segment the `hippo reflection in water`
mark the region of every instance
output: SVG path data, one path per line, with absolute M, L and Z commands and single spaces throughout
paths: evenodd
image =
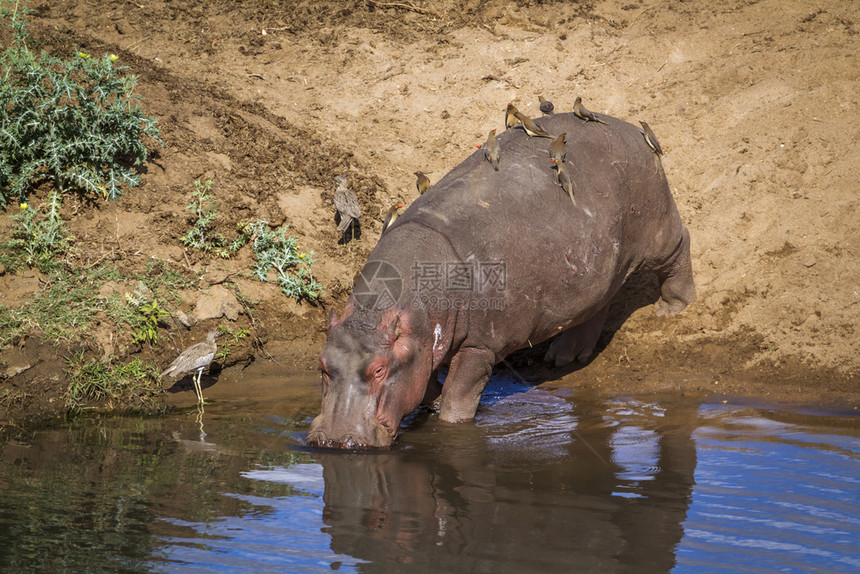
M 548 133 L 567 133 L 566 167 L 573 181 L 576 206 L 558 185 L 549 156 L 550 139 L 529 137 L 519 128 L 507 130 L 497 138 L 503 152 L 498 173 L 478 150 L 414 202 L 384 234 L 370 256 L 340 319 L 332 312 L 328 336 L 319 360 L 322 373 L 322 406 L 308 433 L 309 444 L 345 448 L 389 447 L 396 438 L 401 420 L 424 401 L 437 400 L 440 420 L 451 422 L 472 420 L 493 366 L 512 352 L 561 334 L 550 346 L 545 359 L 556 365 L 587 360 L 594 350 L 612 298 L 633 272 L 655 272 L 661 285 L 657 314 L 675 314 L 695 299 L 688 232 L 679 217 L 660 162 L 636 126 L 604 115 L 605 124 L 583 122 L 571 113 L 550 115 L 536 120 Z M 448 374 L 440 393 L 434 372 L 447 364 Z
M 629 421 L 618 424 L 623 417 L 605 417 L 602 405 L 576 402 L 566 417 L 537 415 L 558 425 L 561 418 L 573 419 L 581 434 L 558 432 L 541 434 L 537 442 L 527 423 L 511 422 L 503 408 L 495 426 L 492 412 L 482 426 L 437 424 L 432 418 L 408 439 L 412 448 L 355 457 L 332 451 L 315 453 L 314 458 L 322 465 L 325 484 L 323 517 L 333 552 L 369 561 L 363 572 L 602 572 L 669 572 L 675 564 L 675 550 L 683 536 L 696 465 L 696 451 L 691 432 L 696 427 L 697 403 L 669 405 L 660 418 L 636 418 L 639 434 L 623 433 L 634 428 Z M 631 467 L 617 463 L 621 436 L 636 436 L 636 463 Z M 530 413 L 535 414 L 535 403 L 529 403 Z

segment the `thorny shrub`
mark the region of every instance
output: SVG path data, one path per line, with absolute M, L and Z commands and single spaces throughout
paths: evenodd
M 14 197 L 25 203 L 29 191 L 43 179 L 52 180 L 61 193 L 74 189 L 111 199 L 119 197 L 123 183 L 132 187 L 139 184 L 140 176 L 130 167 L 146 161 L 147 151 L 142 139 L 145 135 L 161 142 L 155 119 L 144 116 L 133 93 L 137 76 L 120 74 L 128 67 L 115 67 L 116 56 L 106 54 L 99 59 L 79 50 L 67 61 L 42 51 L 38 56 L 28 49 L 25 16 L 29 11 L 19 6 L 20 0 L 13 3 L 0 1 L 0 17 L 9 21 L 13 31 L 13 43 L 0 56 L 0 190 L 0 209 Z

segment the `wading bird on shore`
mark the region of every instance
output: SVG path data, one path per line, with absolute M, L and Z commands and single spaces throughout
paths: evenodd
M 178 378 L 182 375 L 190 372 L 197 371 L 194 381 L 195 391 L 197 395 L 199 404 L 203 404 L 204 401 L 200 384 L 200 380 L 203 370 L 210 365 L 217 351 L 217 347 L 215 340 L 219 333 L 216 329 L 208 333 L 206 341 L 191 346 L 184 350 L 180 355 L 166 370 L 161 373 L 161 377 L 168 376 Z

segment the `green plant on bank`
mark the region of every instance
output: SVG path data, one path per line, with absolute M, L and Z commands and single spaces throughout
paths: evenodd
M 220 234 L 207 232 L 209 225 L 216 219 L 217 213 L 214 196 L 210 194 L 212 183 L 210 179 L 203 183 L 195 181 L 195 190 L 192 195 L 192 203 L 186 207 L 198 217 L 195 224 L 181 240 L 183 244 L 207 252 L 213 251 L 222 258 L 229 258 L 237 252 L 253 238 L 253 250 L 256 261 L 253 271 L 261 281 L 267 282 L 270 269 L 275 269 L 279 286 L 284 294 L 298 300 L 306 299 L 310 301 L 318 300 L 323 291 L 322 286 L 314 280 L 311 270 L 314 260 L 313 252 L 299 253 L 297 247 L 298 237 L 286 237 L 287 226 L 272 231 L 268 222 L 259 220 L 252 223 L 240 223 L 238 236 L 225 247 L 225 239 Z
M 181 240 L 184 245 L 206 252 L 214 251 L 219 257 L 226 259 L 230 258 L 250 240 L 251 234 L 246 224 L 239 224 L 239 235 L 225 247 L 226 239 L 219 233 L 209 233 L 207 229 L 217 216 L 217 212 L 214 195 L 210 195 L 212 181 L 208 180 L 203 184 L 197 179 L 194 183 L 196 189 L 192 194 L 192 201 L 186 208 L 191 211 L 197 218 L 195 224 Z
M 185 236 L 181 238 L 181 242 L 187 246 L 208 252 L 215 246 L 223 245 L 223 237 L 218 233 L 208 234 L 207 228 L 215 219 L 217 214 L 214 196 L 209 194 L 212 186 L 212 181 L 208 180 L 204 183 L 194 180 L 195 190 L 192 194 L 192 202 L 185 208 L 193 212 L 197 219 L 194 225 Z
M 132 340 L 137 344 L 150 343 L 156 343 L 158 339 L 158 324 L 160 320 L 169 316 L 169 312 L 160 307 L 150 288 L 146 286 L 141 280 L 133 293 L 126 293 L 125 298 L 132 311 L 131 315 L 125 317 L 125 321 L 133 328 Z
M 192 272 L 172 264 L 168 261 L 157 259 L 153 259 L 147 262 L 145 271 L 141 273 L 135 273 L 130 277 L 141 282 L 160 298 L 171 300 L 175 303 L 180 303 L 181 299 L 178 293 L 179 290 L 192 288 L 197 286 L 202 276 L 202 272 Z
M 143 409 L 152 408 L 155 404 L 153 400 L 162 391 L 158 370 L 153 364 L 147 363 L 136 357 L 126 364 L 115 365 L 102 363 L 98 361 L 88 361 L 83 357 L 85 353 L 81 352 L 65 359 L 70 382 L 65 397 L 66 408 L 72 412 L 80 412 L 91 402 L 103 402 L 120 401 L 126 404 L 136 404 L 130 400 L 137 396 Z
M 142 344 L 146 342 L 152 343 L 156 343 L 158 339 L 158 324 L 160 320 L 169 316 L 167 311 L 159 307 L 157 299 L 154 299 L 150 302 L 142 304 L 137 308 L 139 325 L 132 338 L 135 343 Z
M 0 348 L 16 343 L 28 332 L 38 331 L 46 341 L 54 343 L 62 342 L 71 343 L 78 342 L 91 331 L 93 323 L 99 319 L 99 314 L 103 313 L 115 323 L 117 330 L 129 330 L 134 334 L 145 334 L 140 329 L 152 318 L 167 312 L 159 305 L 157 311 L 152 303 L 157 297 L 159 301 L 174 299 L 176 290 L 196 285 L 197 277 L 188 275 L 164 262 L 153 262 L 144 274 L 123 275 L 115 266 L 105 263 L 86 269 L 70 269 L 59 267 L 51 269 L 43 287 L 35 292 L 25 303 L 16 308 L 0 306 Z M 139 285 L 131 295 L 133 302 L 118 294 L 106 297 L 98 291 L 107 282 L 123 282 L 137 279 Z
M 56 189 L 52 189 L 48 196 L 47 203 L 42 207 L 34 209 L 25 203 L 21 203 L 22 213 L 11 217 L 18 224 L 13 228 L 12 239 L 3 246 L 13 253 L 21 253 L 20 257 L 28 267 L 38 267 L 41 271 L 46 272 L 54 265 L 54 257 L 69 250 L 74 241 L 60 215 L 61 203 L 60 192 Z M 45 211 L 40 213 L 43 207 Z
M 23 8 L 21 0 L 12 2 L 0 0 L 0 17 L 8 21 L 13 31 L 13 43 L 0 56 L 0 195 L 0 208 L 13 198 L 25 202 L 30 189 L 46 178 L 63 194 L 74 189 L 111 199 L 119 196 L 123 185 L 134 187 L 140 183 L 140 176 L 130 167 L 146 160 L 147 150 L 141 138 L 149 137 L 161 143 L 155 119 L 144 115 L 138 104 L 140 98 L 133 93 L 137 76 L 120 74 L 128 67 L 114 67 L 118 56 L 106 54 L 98 59 L 79 49 L 67 60 L 48 55 L 44 50 L 38 56 L 28 48 L 25 15 L 30 11 Z
M 246 329 L 240 329 L 235 332 L 227 326 L 219 325 L 217 329 L 221 332 L 222 337 L 218 344 L 218 351 L 215 357 L 216 361 L 223 363 L 230 354 L 231 346 L 250 336 L 250 330 Z
M 119 275 L 115 267 L 102 265 L 88 270 L 73 272 L 60 267 L 51 270 L 44 285 L 33 293 L 26 303 L 17 308 L 0 307 L 0 347 L 19 341 L 22 336 L 33 330 L 39 331 L 45 340 L 56 343 L 63 341 L 70 342 L 80 340 L 81 336 L 89 331 L 92 318 L 99 312 L 106 310 L 107 302 L 99 298 L 97 285 L 101 285 L 104 281 L 115 280 Z
M 287 225 L 273 231 L 267 222 L 258 221 L 248 225 L 253 231 L 253 249 L 256 260 L 254 270 L 260 281 L 267 282 L 270 269 L 276 270 L 278 284 L 284 294 L 298 300 L 306 299 L 312 301 L 318 300 L 324 289 L 313 277 L 311 267 L 315 261 L 313 252 L 299 253 L 297 247 L 298 237 L 286 237 Z
M 221 257 L 226 259 L 234 254 L 245 245 L 249 242 L 253 234 L 253 230 L 249 224 L 241 221 L 237 226 L 239 233 L 237 237 L 233 239 L 226 249 L 216 250 L 216 253 Z

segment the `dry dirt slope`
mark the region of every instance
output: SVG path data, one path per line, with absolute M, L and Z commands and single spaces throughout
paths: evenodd
M 693 369 L 710 353 L 723 371 L 837 375 L 857 392 L 860 305 L 858 216 L 860 5 L 829 0 L 813 7 L 801 1 L 662 3 L 599 2 L 594 4 L 483 2 L 416 3 L 437 13 L 375 8 L 368 2 L 137 2 L 110 0 L 98 3 L 58 1 L 40 6 L 39 26 L 117 51 L 145 67 L 140 90 L 165 129 L 188 132 L 163 152 L 164 173 L 153 170 L 144 190 L 164 198 L 147 216 L 153 223 L 170 211 L 177 233 L 192 179 L 208 173 L 251 217 L 278 210 L 322 260 L 319 279 L 331 287 L 329 303 L 341 304 L 351 279 L 375 241 L 378 223 L 349 249 L 335 245 L 328 175 L 342 171 L 361 182 L 362 210 L 371 217 L 415 196 L 411 172 L 422 168 L 435 181 L 482 142 L 490 128 L 502 128 L 502 111 L 508 101 L 537 116 L 537 94 L 543 94 L 566 112 L 577 94 L 593 109 L 629 120 L 647 119 L 667 151 L 663 161 L 683 218 L 692 231 L 694 266 L 701 300 L 679 318 L 658 321 L 648 307 L 634 312 L 590 369 L 610 371 L 622 354 L 634 363 Z M 313 177 L 298 179 L 260 167 L 246 170 L 240 149 L 218 146 L 237 132 L 226 130 L 221 111 L 194 108 L 202 103 L 145 81 L 167 75 L 259 107 L 339 150 Z M 138 236 L 143 251 L 168 255 L 164 233 Z M 277 193 L 277 206 L 256 194 L 259 185 Z M 183 150 L 186 138 L 197 143 Z

